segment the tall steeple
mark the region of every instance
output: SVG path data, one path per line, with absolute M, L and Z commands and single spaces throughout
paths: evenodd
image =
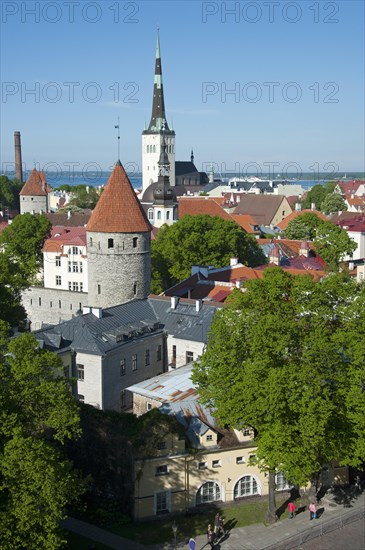
M 174 191 L 170 184 L 170 163 L 167 151 L 167 146 L 164 133 L 163 132 L 162 144 L 160 156 L 158 163 L 158 167 L 159 173 L 157 183 L 153 184 L 154 188 L 153 195 L 154 223 L 155 227 L 159 227 L 165 223 L 169 225 L 177 221 L 177 203 Z
M 153 97 L 151 119 L 148 128 L 142 132 L 142 183 L 144 192 L 150 184 L 157 181 L 159 172 L 158 162 L 162 151 L 162 141 L 164 136 L 166 148 L 170 163 L 170 185 L 175 186 L 175 132 L 168 126 L 165 109 L 164 91 L 162 79 L 162 69 L 159 31 L 157 37 L 154 80 Z
M 162 74 L 162 69 L 160 49 L 160 43 L 159 30 L 157 33 L 156 56 L 153 95 L 152 113 L 150 123 L 147 132 L 161 132 L 164 126 L 166 134 L 170 132 L 166 118 L 163 87 Z

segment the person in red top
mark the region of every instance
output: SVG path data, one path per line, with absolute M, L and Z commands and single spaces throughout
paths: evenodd
M 296 507 L 294 503 L 290 501 L 288 505 L 289 515 L 289 519 L 293 519 L 295 510 L 296 510 Z

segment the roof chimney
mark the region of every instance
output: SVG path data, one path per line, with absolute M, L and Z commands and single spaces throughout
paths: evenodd
M 97 318 L 101 319 L 102 317 L 102 308 L 100 307 L 92 307 L 91 309 L 91 313 L 97 317 Z
M 314 211 L 316 210 L 316 206 L 315 203 L 311 203 L 311 210 Z
M 202 301 L 203 300 L 199 299 L 195 301 L 195 308 L 196 312 L 199 312 L 202 306 Z
M 274 264 L 279 266 L 280 264 L 280 253 L 278 247 L 275 245 L 273 245 L 269 257 L 269 263 Z
M 309 256 L 309 246 L 307 241 L 302 241 L 300 247 L 299 251 L 299 255 L 301 255 L 307 257 Z
M 236 257 L 232 257 L 234 258 L 230 258 L 230 265 L 231 267 L 234 266 L 238 265 L 238 258 Z
M 171 309 L 174 310 L 175 310 L 179 301 L 179 298 L 176 296 L 171 296 Z
M 15 131 L 14 134 L 15 156 L 15 174 L 16 178 L 22 182 L 23 182 L 22 164 L 21 143 L 20 131 Z
M 297 202 L 295 205 L 295 211 L 301 211 L 301 204 Z

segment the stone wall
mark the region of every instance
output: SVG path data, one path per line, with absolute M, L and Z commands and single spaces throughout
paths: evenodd
M 34 196 L 20 195 L 20 210 L 21 214 L 28 213 L 32 213 L 34 210 L 34 213 L 38 214 L 42 212 L 44 213 L 48 211 L 47 204 L 47 196 Z
M 70 319 L 75 316 L 81 307 L 89 305 L 89 298 L 87 293 L 73 292 L 62 290 L 50 289 L 46 289 L 42 287 L 32 287 L 23 293 L 22 298 L 23 306 L 25 307 L 28 317 L 31 321 L 31 331 L 39 330 L 45 324 L 50 324 L 55 325 Z

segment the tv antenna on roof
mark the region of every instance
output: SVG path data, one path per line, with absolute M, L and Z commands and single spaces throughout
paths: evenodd
M 117 129 L 117 133 L 118 147 L 118 160 L 120 160 L 120 118 L 118 115 L 118 124 L 113 127 L 116 129 Z

